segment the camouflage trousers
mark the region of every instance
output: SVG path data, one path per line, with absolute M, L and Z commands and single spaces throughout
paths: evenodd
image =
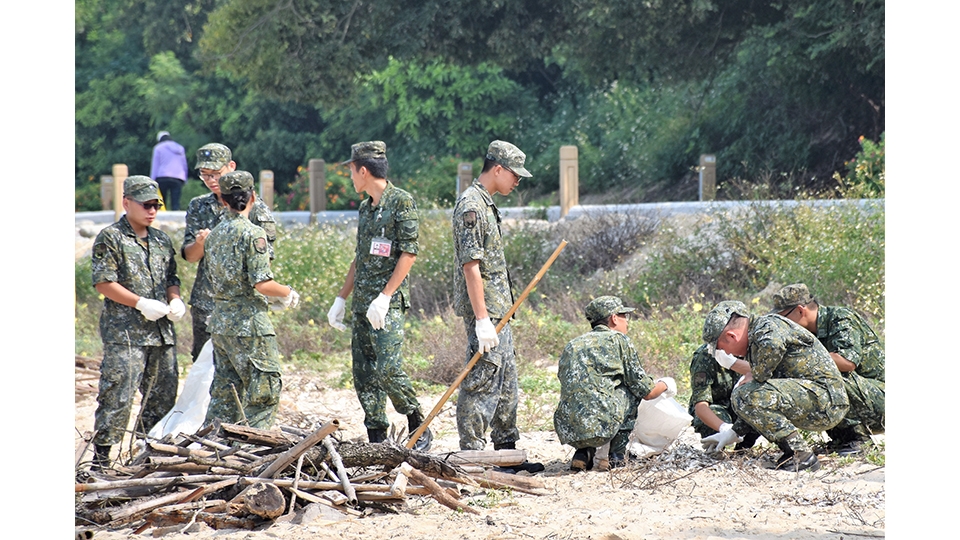
M 715 404 L 710 404 L 709 406 L 712 412 L 718 416 L 724 423 L 734 424 L 737 420 L 737 416 L 733 411 L 732 406 L 726 407 Z M 703 437 L 713 435 L 718 432 L 708 426 L 694 413 L 692 423 L 693 430 Z M 748 433 L 738 433 L 742 436 Z M 749 432 L 754 432 L 751 428 Z
M 190 308 L 192 322 L 193 338 L 191 355 L 194 362 L 197 360 L 204 344 L 210 339 L 210 335 L 207 330 L 207 318 L 211 315 L 211 311 L 193 307 Z
M 785 379 L 770 379 L 765 382 L 751 381 L 735 388 L 731 396 L 734 412 L 742 419 L 757 430 L 766 440 L 777 443 L 798 429 L 817 432 L 829 429 L 839 423 L 849 409 L 849 401 L 840 389 L 832 391 L 822 385 L 806 379 L 783 378 Z
M 98 407 L 95 413 L 95 445 L 112 445 L 121 442 L 129 423 L 134 394 L 138 389 L 141 395 L 141 413 L 135 429 L 142 433 L 148 432 L 175 404 L 178 387 L 178 371 L 174 345 L 156 346 L 134 346 L 116 343 L 103 343 L 104 354 L 100 369 Z
M 593 437 L 589 437 L 579 440 L 566 443 L 577 449 L 586 448 L 596 448 L 610 442 L 611 446 L 610 452 L 622 454 L 627 446 L 630 434 L 634 428 L 638 415 L 638 409 L 640 401 L 633 393 L 621 387 L 621 390 L 627 401 L 627 405 L 622 418 L 616 418 L 611 415 L 605 415 L 606 417 L 584 419 L 584 424 L 597 426 L 597 430 L 604 433 Z M 586 434 L 582 428 L 581 433 Z M 612 435 L 608 434 L 612 431 Z
M 498 346 L 483 354 L 459 386 L 459 392 L 456 410 L 457 425 L 461 450 L 483 450 L 486 443 L 485 434 L 488 427 L 491 431 L 491 438 L 495 448 L 519 441 L 519 431 L 516 425 L 518 399 L 517 368 L 511 327 L 507 323 L 498 334 L 500 341 Z M 466 364 L 479 349 L 475 330 L 476 320 L 470 317 L 464 319 L 468 343 Z M 491 322 L 496 326 L 500 320 L 491 318 Z
M 383 328 L 375 331 L 370 325 L 365 313 L 354 313 L 351 348 L 352 356 L 352 374 L 357 395 L 365 415 L 364 426 L 368 429 L 387 429 L 391 426 L 386 413 L 386 401 L 388 396 L 398 414 L 408 415 L 421 409 L 410 379 L 403 369 L 401 351 L 404 335 L 404 311 L 398 308 L 390 308 L 387 313 Z
M 850 408 L 847 414 L 839 424 L 826 432 L 832 440 L 850 439 L 854 432 L 862 438 L 868 437 L 872 433 L 881 433 L 885 431 L 885 382 L 863 377 L 855 372 L 843 373 L 844 387 L 850 402 Z
M 279 361 L 279 352 L 275 336 L 228 336 L 213 334 L 212 338 L 214 349 L 214 362 L 215 370 L 210 392 L 211 398 L 204 423 L 209 423 L 215 418 L 225 423 L 238 423 L 245 417 L 250 427 L 269 429 L 273 424 L 279 403 L 282 384 Z

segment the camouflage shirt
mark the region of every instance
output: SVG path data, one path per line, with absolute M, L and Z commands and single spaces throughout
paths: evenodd
M 839 354 L 857 366 L 855 370 L 858 374 L 866 378 L 885 381 L 885 350 L 877 335 L 856 311 L 843 307 L 819 306 L 817 318 L 817 336 L 828 352 Z
M 195 242 L 197 234 L 201 229 L 213 229 L 230 211 L 219 202 L 213 192 L 193 198 L 190 202 L 186 214 L 186 227 L 183 244 L 185 246 Z M 213 310 L 212 288 L 208 275 L 207 263 L 202 258 L 198 263 L 196 278 L 189 299 L 189 305 L 207 311 Z M 274 217 L 267 206 L 258 197 L 250 214 L 250 220 L 253 224 L 261 226 L 264 230 L 269 244 L 268 248 L 270 260 L 274 258 L 273 245 L 276 238 L 276 225 Z M 185 258 L 185 252 L 181 246 L 181 256 Z
M 793 378 L 809 380 L 819 384 L 827 390 L 833 403 L 848 402 L 840 373 L 829 354 L 820 342 L 806 329 L 784 317 L 774 314 L 750 317 L 749 332 L 749 345 L 746 357 L 751 366 L 754 380 L 761 383 L 773 378 Z
M 707 344 L 699 346 L 693 355 L 690 366 L 691 388 L 692 393 L 689 402 L 688 412 L 696 418 L 695 405 L 699 402 L 705 402 L 711 405 L 718 405 L 729 409 L 732 408 L 730 399 L 734 386 L 740 375 L 733 371 L 722 367 L 716 362 L 714 357 L 709 354 Z
M 561 385 L 561 395 L 554 416 L 554 426 L 560 440 L 564 444 L 600 437 L 608 438 L 615 436 L 628 412 L 631 401 L 636 402 L 648 394 L 656 384 L 653 378 L 643 370 L 637 352 L 628 336 L 599 324 L 593 330 L 570 341 L 563 350 L 559 363 L 558 375 Z M 629 399 L 628 392 L 633 394 L 634 400 Z
M 365 314 L 369 306 L 380 294 L 392 275 L 402 252 L 416 255 L 418 251 L 419 218 L 415 202 L 411 195 L 388 181 L 377 206 L 373 207 L 370 196 L 361 201 L 359 209 L 356 251 L 355 255 L 354 296 L 352 307 L 354 313 Z M 410 305 L 409 280 L 407 276 L 393 295 L 390 306 L 408 309 Z M 387 256 L 370 253 L 378 250 L 383 254 L 390 252 Z M 382 238 L 389 242 L 374 242 Z
M 147 227 L 147 239 L 139 239 L 124 214 L 119 221 L 101 230 L 95 240 L 92 253 L 92 281 L 94 286 L 101 283 L 116 282 L 138 296 L 167 302 L 166 291 L 168 287 L 181 285 L 176 270 L 175 251 L 171 240 L 167 234 L 153 227 Z M 100 319 L 100 333 L 103 343 L 125 343 L 141 346 L 175 345 L 175 334 L 173 324 L 167 316 L 155 321 L 148 321 L 140 311 L 105 298 Z
M 255 336 L 276 335 L 269 317 L 266 297 L 256 291 L 255 284 L 273 279 L 270 264 L 268 243 L 264 229 L 251 223 L 245 216 L 229 211 L 227 216 L 212 230 L 206 240 L 204 260 L 207 261 L 209 276 L 213 289 L 214 306 L 208 328 L 209 333 L 230 336 Z
M 490 193 L 475 179 L 471 185 L 461 193 L 455 205 L 452 220 L 455 251 L 454 298 L 455 313 L 462 317 L 473 316 L 473 311 L 467 291 L 463 269 L 463 265 L 474 260 L 479 260 L 479 269 L 483 284 L 484 299 L 489 316 L 493 318 L 502 318 L 512 306 L 514 301 L 504 255 L 504 246 L 500 227 L 501 217 Z

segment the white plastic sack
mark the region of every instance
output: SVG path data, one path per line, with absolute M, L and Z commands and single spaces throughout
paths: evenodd
M 666 397 L 662 395 L 652 400 L 641 400 L 638 410 L 638 414 L 634 429 L 630 435 L 627 448 L 628 452 L 637 457 L 644 457 L 657 454 L 663 451 L 679 437 L 680 433 L 690 425 L 692 418 L 680 404 L 672 397 Z M 601 460 L 606 461 L 609 453 L 609 442 L 597 450 L 595 457 L 595 464 L 599 465 Z
M 194 434 L 202 426 L 210 400 L 209 390 L 214 376 L 213 353 L 212 341 L 208 340 L 203 346 L 197 359 L 190 369 L 185 380 L 181 393 L 172 409 L 148 433 L 149 437 L 159 439 L 169 434 Z

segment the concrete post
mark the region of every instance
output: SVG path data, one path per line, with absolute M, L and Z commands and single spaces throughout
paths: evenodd
M 325 161 L 321 159 L 310 159 L 308 164 L 309 176 L 310 217 L 310 223 L 316 223 L 316 213 L 326 211 L 326 196 L 325 189 L 326 185 L 325 176 Z
M 118 220 L 124 212 L 122 205 L 123 191 L 123 186 L 124 182 L 128 176 L 128 166 L 125 164 L 114 164 L 112 168 L 112 176 L 114 181 L 113 188 L 113 205 L 115 213 L 114 221 Z
M 701 154 L 699 162 L 699 201 L 711 201 L 715 200 L 716 194 L 716 159 L 715 155 Z
M 274 197 L 274 173 L 270 170 L 261 170 L 259 174 L 260 189 L 259 198 L 265 203 L 268 208 L 273 209 Z
M 560 174 L 560 218 L 565 217 L 571 208 L 578 205 L 579 174 L 578 163 L 578 146 L 560 146 L 560 164 L 559 168 Z
M 102 210 L 108 210 L 112 208 L 114 196 L 114 188 L 113 177 L 109 175 L 102 175 L 100 181 L 100 193 L 102 204 Z
M 473 177 L 473 170 L 472 163 L 466 162 L 462 162 L 458 164 L 457 187 L 457 195 L 463 192 L 472 183 Z

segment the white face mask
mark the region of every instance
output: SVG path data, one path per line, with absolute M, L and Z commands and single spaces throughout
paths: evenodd
M 736 362 L 737 358 L 731 354 L 721 349 L 716 349 L 714 352 L 714 357 L 718 364 L 725 368 L 729 369 Z

